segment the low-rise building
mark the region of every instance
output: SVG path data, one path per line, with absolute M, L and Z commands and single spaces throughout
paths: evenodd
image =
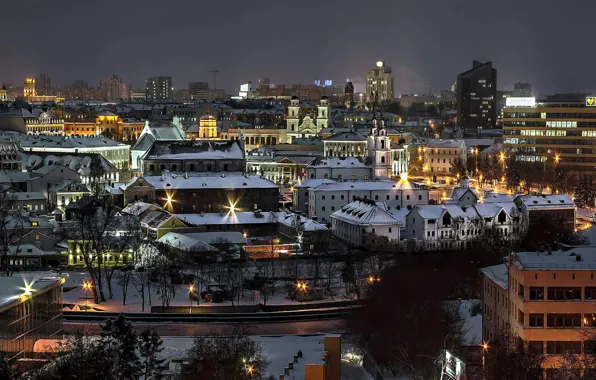
M 360 199 L 385 202 L 389 208 L 401 209 L 413 207 L 415 205 L 427 205 L 429 201 L 429 190 L 424 187 L 408 181 L 401 180 L 399 181 L 373 181 L 363 182 L 355 181 L 336 183 L 325 183 L 308 189 L 308 217 L 316 221 L 325 222 L 330 222 L 329 217 L 332 213 L 353 201 Z
M 333 234 L 343 240 L 357 246 L 364 246 L 368 243 L 370 243 L 369 238 L 384 237 L 391 243 L 398 243 L 400 239 L 401 222 L 386 210 L 378 205 L 370 199 L 366 200 L 359 199 L 344 206 L 330 216 Z
M 217 173 L 226 172 L 243 172 L 247 166 L 241 141 L 215 141 L 209 140 L 175 141 L 164 141 L 156 140 L 146 154 L 141 158 L 143 175 L 151 176 L 160 175 L 165 171 L 182 173 L 186 172 L 190 173 L 205 172 Z
M 3 322 L 0 326 L 0 331 L 3 338 L 0 342 L 0 351 L 4 353 L 7 360 L 12 360 L 32 357 L 35 343 L 38 339 L 61 339 L 62 329 L 62 306 L 63 301 L 62 288 L 64 279 L 55 277 L 46 277 L 37 279 L 29 275 L 16 275 L 11 277 L 0 277 L 0 318 Z
M 562 223 L 571 230 L 575 229 L 576 211 L 576 206 L 568 194 L 544 194 L 542 195 L 520 195 L 514 201 L 517 206 L 528 219 L 531 225 L 543 222 Z
M 185 139 L 185 135 L 181 120 L 175 116 L 172 122 L 162 123 L 150 123 L 147 121 L 138 139 L 135 144 L 131 149 L 131 169 L 139 169 L 141 166 L 141 159 L 151 147 L 154 141 L 159 140 L 181 141 Z
M 47 198 L 49 198 L 49 188 L 54 185 L 59 183 L 66 179 L 78 181 L 80 177 L 77 172 L 67 167 L 58 165 L 52 165 L 28 172 L 14 172 L 0 171 L 0 184 L 4 184 L 23 192 L 41 192 Z
M 308 203 L 309 195 L 308 190 L 310 189 L 326 183 L 336 183 L 336 181 L 329 179 L 309 179 L 300 182 L 293 186 L 292 193 L 293 211 L 299 213 L 308 213 Z
M 464 140 L 440 140 L 432 139 L 427 144 L 425 152 L 425 164 L 427 167 L 430 175 L 455 175 L 453 165 L 459 161 L 465 169 L 467 160 L 466 146 Z
M 75 202 L 87 195 L 91 195 L 91 193 L 87 187 L 87 186 L 74 180 L 67 179 L 54 185 L 48 190 L 49 196 L 49 201 L 50 209 L 53 209 L 57 207 L 64 211 L 66 206 L 68 206 L 71 202 Z
M 476 242 L 487 241 L 489 237 L 493 239 L 509 239 L 521 233 L 527 222 L 514 203 L 478 203 L 470 206 L 464 206 L 456 204 L 428 205 L 415 205 L 406 217 L 406 226 L 405 237 L 414 241 L 415 246 L 427 249 L 463 249 L 472 247 Z
M 81 153 L 98 153 L 104 157 L 117 168 L 124 169 L 129 167 L 130 159 L 130 146 L 104 137 L 52 136 L 42 135 L 38 136 L 30 135 L 20 135 L 14 134 L 4 136 L 5 138 L 19 143 L 25 153 L 35 152 L 51 152 L 72 154 Z
M 274 236 L 277 230 L 279 221 L 286 217 L 285 212 L 274 211 L 264 212 L 258 210 L 253 212 L 243 211 L 235 211 L 233 214 L 225 212 L 219 213 L 206 213 L 178 214 L 174 215 L 190 227 L 200 228 L 204 232 L 239 232 L 249 238 L 256 237 Z
M 47 213 L 48 209 L 48 200 L 42 192 L 13 192 L 15 193 L 10 193 L 10 197 L 13 208 L 23 210 L 27 210 L 34 213 L 39 214 L 43 214 Z
M 596 315 L 594 307 L 596 300 L 596 289 L 593 278 L 596 267 L 596 250 L 592 247 L 580 247 L 562 251 L 534 252 L 515 252 L 506 263 L 481 270 L 483 282 L 483 340 L 489 343 L 502 333 L 520 337 L 534 352 L 547 355 L 543 364 L 549 378 L 561 363 L 562 355 L 566 353 L 581 354 L 586 350 L 586 332 L 592 331 L 596 324 Z
M 282 235 L 299 244 L 302 252 L 309 253 L 319 253 L 328 252 L 331 232 L 327 227 L 308 218 L 295 214 L 288 214 L 278 219 L 278 230 Z
M 174 213 L 217 212 L 252 211 L 256 210 L 269 211 L 277 211 L 279 207 L 279 187 L 272 182 L 258 176 L 250 175 L 245 175 L 241 173 L 192 173 L 181 175 L 167 172 L 160 176 L 144 176 L 145 181 L 155 188 L 155 199 L 149 201 L 155 201 L 165 209 Z
M 359 157 L 334 157 L 318 158 L 307 167 L 307 179 L 332 179 L 340 182 L 345 181 L 360 181 L 369 180 L 374 177 L 373 169 L 371 165 L 365 162 L 365 158 Z

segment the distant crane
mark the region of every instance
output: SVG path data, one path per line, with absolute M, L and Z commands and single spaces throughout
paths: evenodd
M 207 71 L 213 74 L 213 88 L 215 91 L 216 87 L 216 79 L 217 75 L 220 71 L 216 68 L 214 68 L 210 70 Z

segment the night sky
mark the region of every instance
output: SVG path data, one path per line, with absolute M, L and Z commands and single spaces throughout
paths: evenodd
M 594 48 L 596 3 L 588 0 L 498 0 L 252 0 L 183 0 L 101 0 L 14 1 L 0 0 L 2 51 L 0 58 L 0 82 L 21 85 L 24 77 L 47 71 L 54 87 L 82 79 L 96 86 L 100 78 L 111 76 L 113 64 L 119 76 L 136 87 L 143 87 L 145 78 L 154 75 L 172 75 L 176 88 L 187 87 L 188 81 L 213 80 L 207 70 L 213 67 L 220 69 L 217 85 L 231 91 L 245 81 L 267 77 L 274 83 L 311 83 L 315 79 L 330 79 L 341 83 L 349 77 L 361 91 L 366 72 L 379 60 L 384 60 L 396 73 L 396 93 L 420 93 L 449 88 L 458 74 L 470 68 L 473 59 L 491 60 L 498 70 L 499 88 L 509 88 L 517 81 L 531 82 L 538 94 L 596 90 L 596 52 Z

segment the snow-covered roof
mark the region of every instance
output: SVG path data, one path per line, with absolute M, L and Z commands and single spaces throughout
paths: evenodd
M 217 251 L 217 249 L 202 240 L 198 238 L 192 233 L 181 233 L 169 232 L 157 240 L 161 243 L 166 244 L 174 248 L 191 251 L 192 252 L 213 251 Z
M 308 188 L 315 187 L 319 186 L 323 184 L 327 184 L 336 183 L 336 181 L 335 180 L 327 179 L 309 179 L 293 186 L 296 188 L 302 188 L 300 187 Z
M 310 219 L 300 215 L 296 214 L 289 214 L 279 219 L 279 222 L 291 227 L 295 227 L 299 224 L 301 230 L 306 232 L 311 231 L 327 231 L 328 229 L 327 227 Z
M 477 199 L 479 198 L 477 193 L 476 193 L 475 189 L 468 187 L 463 186 L 465 187 L 458 187 L 454 188 L 452 193 L 451 198 L 455 200 L 461 200 L 461 199 L 465 194 L 469 192 Z
M 17 201 L 23 201 L 42 200 L 46 200 L 47 198 L 40 192 L 13 192 L 15 193 L 11 193 L 11 198 L 12 197 Z
M 30 149 L 48 148 L 71 149 L 94 148 L 114 147 L 121 148 L 129 148 L 129 146 L 125 144 L 99 136 L 100 137 L 92 136 L 87 137 L 77 136 L 60 136 L 38 135 L 18 135 L 11 135 L 11 139 L 17 140 L 25 150 Z
M 416 190 L 423 189 L 423 187 L 413 182 L 399 180 L 401 181 L 353 181 L 330 183 L 323 183 L 313 189 L 317 191 L 331 191 L 354 190 L 366 191 L 377 190 Z
M 515 203 L 511 202 L 504 203 L 479 203 L 472 206 L 477 212 L 480 217 L 485 218 L 495 218 L 503 209 L 507 214 L 511 215 L 512 211 L 517 209 Z
M 317 160 L 307 167 L 312 168 L 362 168 L 371 167 L 368 165 L 366 165 L 360 157 L 336 157 L 334 158 L 329 157 L 325 158 L 317 158 Z
M 527 209 L 558 208 L 562 207 L 567 208 L 576 207 L 569 195 L 565 194 L 547 194 L 545 195 L 521 195 L 516 198 L 524 204 Z
M 517 267 L 523 270 L 588 270 L 592 270 L 596 269 L 596 247 L 583 246 L 585 247 L 577 247 L 564 251 L 553 251 L 549 254 L 548 252 L 519 252 L 515 254 L 514 263 Z
M 494 144 L 494 139 L 490 138 L 483 138 L 479 139 L 471 138 L 465 138 L 464 140 L 466 148 L 470 149 L 472 148 L 485 147 L 489 147 Z
M 504 289 L 507 289 L 508 285 L 508 269 L 506 264 L 500 264 L 480 269 L 481 272 L 494 282 Z
M 144 156 L 144 159 L 180 160 L 187 159 L 244 159 L 244 153 L 238 141 L 230 141 L 226 140 L 218 141 L 196 140 L 174 141 L 164 141 L 156 140 Z
M 338 219 L 351 224 L 360 225 L 401 225 L 400 221 L 387 211 L 372 201 L 357 200 L 352 202 L 331 214 L 331 218 Z
M 426 147 L 428 148 L 451 149 L 455 148 L 458 149 L 465 149 L 466 147 L 464 140 L 448 140 L 436 139 L 433 139 L 429 140 Z
M 338 141 L 343 142 L 351 141 L 352 142 L 364 142 L 368 139 L 363 135 L 357 132 L 351 131 L 347 131 L 349 132 L 342 132 L 336 133 L 324 139 L 324 141 L 330 142 L 334 142 Z
M 227 189 L 260 188 L 278 188 L 279 186 L 268 180 L 255 175 L 244 175 L 240 173 L 210 174 L 204 174 L 190 173 L 187 177 L 170 173 L 168 173 L 163 176 L 147 176 L 142 177 L 157 190 L 197 189 L 214 189 L 212 188 Z
M 411 211 L 417 210 L 420 216 L 424 219 L 438 219 L 442 217 L 445 213 L 449 213 L 452 218 L 460 218 L 464 220 L 470 219 L 470 215 L 463 210 L 461 206 L 453 204 L 444 204 L 440 205 L 416 205 Z
M 178 214 L 174 214 L 177 218 L 188 224 L 196 226 L 207 225 L 238 225 L 265 224 L 276 223 L 286 216 L 285 212 L 235 212 L 233 213 L 228 213 Z
M 22 244 L 18 246 L 12 245 L 9 246 L 9 251 L 10 251 L 9 255 L 13 256 L 26 257 L 38 257 L 46 255 L 53 255 L 57 253 L 53 252 L 46 252 L 42 250 L 36 246 L 32 244 Z
M 483 203 L 494 203 L 513 202 L 517 195 L 510 194 L 506 194 L 491 192 L 485 192 L 483 200 Z
M 44 276 L 43 274 L 27 273 L 17 273 L 13 276 L 9 277 L 0 277 L 0 311 L 2 311 L 14 304 L 19 304 L 28 300 L 28 296 L 26 293 L 26 286 L 28 285 L 33 296 L 35 296 L 35 292 L 41 292 L 50 288 L 57 286 L 62 283 L 62 279 L 51 274 Z

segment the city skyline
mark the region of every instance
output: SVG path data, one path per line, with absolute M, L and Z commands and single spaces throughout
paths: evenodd
M 218 85 L 230 92 L 246 81 L 267 77 L 274 83 L 311 83 L 316 79 L 333 79 L 338 83 L 348 78 L 362 91 L 366 72 L 379 60 L 383 60 L 394 69 L 396 94 L 435 91 L 449 88 L 458 74 L 466 70 L 473 59 L 492 62 L 499 72 L 499 89 L 511 87 L 517 81 L 533 83 L 537 93 L 592 91 L 596 74 L 578 67 L 596 59 L 596 53 L 579 47 L 581 37 L 590 33 L 587 21 L 577 17 L 596 5 L 581 1 L 560 9 L 554 0 L 543 1 L 538 9 L 534 4 L 504 0 L 497 7 L 457 0 L 395 3 L 350 1 L 318 3 L 308 0 L 289 10 L 282 4 L 271 2 L 184 3 L 183 7 L 159 8 L 148 3 L 144 8 L 129 2 L 106 1 L 100 6 L 66 0 L 47 8 L 39 0 L 26 5 L 16 2 L 10 5 L 12 17 L 6 20 L 6 30 L 19 30 L 20 37 L 4 41 L 4 59 L 0 63 L 0 81 L 20 86 L 25 77 L 47 72 L 56 86 L 82 79 L 93 85 L 110 76 L 114 67 L 126 83 L 132 83 L 134 88 L 142 88 L 147 77 L 162 75 L 173 76 L 175 89 L 186 88 L 190 81 L 207 81 L 212 85 L 213 79 L 208 69 L 219 68 Z M 42 43 L 35 42 L 47 26 L 48 20 L 52 20 L 52 38 Z M 321 19 L 320 23 L 291 25 L 287 21 L 289 17 L 296 20 Z M 552 46 L 564 47 L 560 54 L 553 54 Z M 374 15 L 354 19 L 354 15 Z M 210 16 L 197 18 L 200 13 Z

